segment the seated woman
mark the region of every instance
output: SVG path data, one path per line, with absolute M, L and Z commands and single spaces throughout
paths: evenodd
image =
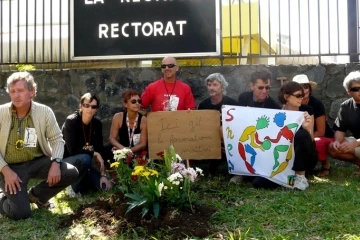
M 75 166 L 79 172 L 79 178 L 72 186 L 74 192 L 83 194 L 95 189 L 103 189 L 107 190 L 111 188 L 112 184 L 107 178 L 105 174 L 105 168 L 104 161 L 102 157 L 104 150 L 102 132 L 102 124 L 100 120 L 94 117 L 100 105 L 100 101 L 97 96 L 90 93 L 86 93 L 81 98 L 79 107 L 80 109 L 74 113 L 68 116 L 62 127 L 62 131 L 65 142 L 65 146 L 64 157 L 77 156 L 63 159 Z M 99 165 L 100 172 L 93 166 L 92 161 L 94 157 Z
M 139 112 L 141 106 L 141 102 L 140 93 L 134 90 L 127 90 L 122 94 L 123 106 L 126 108 L 125 112 L 116 113 L 113 118 L 110 133 L 109 140 L 111 151 L 125 148 L 129 148 L 133 153 L 137 153 L 142 151 L 146 149 L 147 143 L 147 118 L 141 114 Z
M 326 117 L 325 108 L 322 102 L 311 95 L 312 91 L 318 85 L 314 82 L 310 81 L 306 75 L 302 74 L 294 77 L 292 81 L 299 83 L 303 87 L 305 95 L 302 100 L 302 104 L 311 106 L 313 108 L 315 121 L 314 124 L 314 138 L 316 146 L 316 150 L 318 151 L 318 159 L 322 164 L 321 170 L 317 176 L 322 177 L 329 175 L 330 167 L 330 163 L 327 157 L 327 151 L 329 144 L 333 141 L 334 137 L 334 132 L 327 122 Z
M 295 172 L 295 178 L 294 187 L 295 189 L 304 190 L 309 187 L 309 185 L 304 173 L 311 174 L 317 162 L 317 153 L 315 149 L 315 144 L 313 141 L 313 127 L 314 123 L 313 110 L 310 106 L 301 104 L 302 98 L 305 96 L 304 91 L 300 84 L 293 82 L 284 83 L 280 89 L 278 97 L 281 104 L 283 104 L 283 110 L 298 111 L 304 111 L 304 120 L 301 127 L 296 133 L 294 139 L 294 149 L 295 155 L 294 164 L 292 168 Z M 256 177 L 253 183 L 255 188 L 272 188 L 278 185 L 267 179 L 260 177 Z

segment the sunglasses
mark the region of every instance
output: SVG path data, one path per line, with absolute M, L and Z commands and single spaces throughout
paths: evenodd
M 141 99 L 135 100 L 137 99 L 133 99 L 130 101 L 132 104 L 136 104 L 136 101 L 139 105 L 140 103 L 141 105 L 142 101 Z
M 166 67 L 171 68 L 175 67 L 177 65 L 175 64 L 163 64 L 162 63 L 161 68 L 165 69 Z
M 98 105 L 91 105 L 86 103 L 82 103 L 82 105 L 84 108 L 88 108 L 91 107 L 93 109 L 98 109 Z
M 257 86 L 258 91 L 259 90 L 263 90 L 265 87 L 266 90 L 270 90 L 271 86 Z
M 304 98 L 305 94 L 304 93 L 301 93 L 297 94 L 289 94 L 297 98 Z
M 360 89 L 360 87 L 353 87 L 349 89 L 351 92 L 358 92 Z
M 311 87 L 310 84 L 301 84 L 302 88 L 305 89 L 309 89 Z

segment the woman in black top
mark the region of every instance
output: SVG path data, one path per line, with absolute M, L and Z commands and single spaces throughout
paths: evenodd
M 312 107 L 300 104 L 304 95 L 304 91 L 300 84 L 293 82 L 283 84 L 278 95 L 280 103 L 283 104 L 283 110 L 298 111 L 304 112 L 304 120 L 300 129 L 296 133 L 294 137 L 294 150 L 295 156 L 293 168 L 291 169 L 295 171 L 295 177 L 294 188 L 301 190 L 305 190 L 309 185 L 304 173 L 311 174 L 317 162 L 317 153 L 315 149 L 315 144 L 313 141 L 313 137 L 314 113 Z M 253 183 L 254 187 L 259 188 L 270 188 L 275 187 L 278 185 L 262 177 L 256 177 Z
M 329 175 L 330 167 L 330 163 L 327 157 L 329 144 L 334 141 L 334 132 L 327 122 L 326 119 L 325 107 L 321 101 L 311 95 L 312 91 L 318 85 L 314 82 L 309 80 L 305 74 L 294 76 L 293 81 L 299 83 L 303 87 L 305 95 L 302 100 L 302 104 L 311 106 L 314 111 L 314 138 L 316 146 L 316 150 L 318 151 L 318 159 L 322 164 L 321 170 L 317 176 L 322 177 Z
M 126 90 L 122 95 L 123 102 L 123 106 L 127 109 L 125 112 L 116 113 L 113 118 L 110 132 L 109 141 L 112 146 L 112 150 L 128 148 L 134 153 L 140 152 L 146 148 L 147 144 L 147 119 L 139 113 L 141 102 L 140 93 L 134 90 Z
M 105 174 L 105 166 L 103 157 L 104 151 L 102 131 L 102 124 L 100 120 L 94 117 L 100 105 L 100 101 L 97 96 L 90 93 L 87 93 L 82 96 L 80 101 L 79 110 L 68 116 L 62 127 L 62 131 L 65 142 L 64 160 L 74 165 L 79 170 L 79 178 L 72 186 L 74 192 L 83 194 L 95 188 L 108 190 L 112 187 L 112 183 L 107 178 Z M 100 173 L 92 164 L 93 157 L 98 162 Z

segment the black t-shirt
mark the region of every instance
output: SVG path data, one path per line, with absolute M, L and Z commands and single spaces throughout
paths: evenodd
M 218 110 L 220 113 L 220 122 L 222 125 L 221 114 L 221 109 L 223 105 L 235 105 L 236 107 L 237 103 L 236 100 L 227 96 L 223 96 L 222 101 L 217 104 L 212 104 L 211 99 L 210 97 L 204 100 L 199 104 L 198 109 L 199 110 Z
M 315 119 L 324 115 L 326 117 L 325 108 L 321 101 L 312 96 L 310 96 L 309 100 L 308 105 L 312 107 L 314 111 L 314 119 Z M 325 119 L 325 137 L 331 138 L 334 137 L 334 132 L 329 125 Z M 314 131 L 317 131 L 316 120 L 314 123 Z
M 93 157 L 94 151 L 99 152 L 102 156 L 104 152 L 103 142 L 102 127 L 102 122 L 94 116 L 91 121 L 88 125 L 83 124 L 81 112 L 77 111 L 76 112 L 68 116 L 64 123 L 62 127 L 62 132 L 64 140 L 65 140 L 64 157 L 73 156 L 79 154 L 87 154 Z M 91 147 L 92 145 L 94 149 L 90 151 L 88 150 L 84 150 L 83 148 L 86 144 L 87 141 Z
M 240 94 L 238 98 L 238 106 L 245 106 L 261 108 L 274 109 L 281 109 L 280 105 L 274 100 L 269 96 L 267 98 L 264 102 L 255 102 L 253 96 L 253 92 L 244 92 Z
M 314 111 L 312 107 L 308 105 L 303 105 L 303 104 L 299 107 L 299 111 L 305 112 L 306 111 L 307 111 L 309 115 L 314 115 Z
M 334 124 L 333 129 L 335 131 L 347 132 L 348 130 L 353 134 L 354 138 L 359 139 L 360 137 L 360 104 L 355 104 L 357 103 L 351 98 L 342 103 L 338 112 L 338 114 Z

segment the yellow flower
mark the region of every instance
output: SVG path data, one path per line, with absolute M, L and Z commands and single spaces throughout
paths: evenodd
M 135 166 L 134 171 L 133 170 L 132 175 L 140 175 L 144 170 L 144 166 Z
M 149 171 L 151 175 L 155 175 L 158 176 L 159 174 L 156 170 L 150 169 L 147 170 Z
M 110 167 L 111 168 L 118 168 L 120 163 L 119 162 L 115 162 L 111 164 Z

